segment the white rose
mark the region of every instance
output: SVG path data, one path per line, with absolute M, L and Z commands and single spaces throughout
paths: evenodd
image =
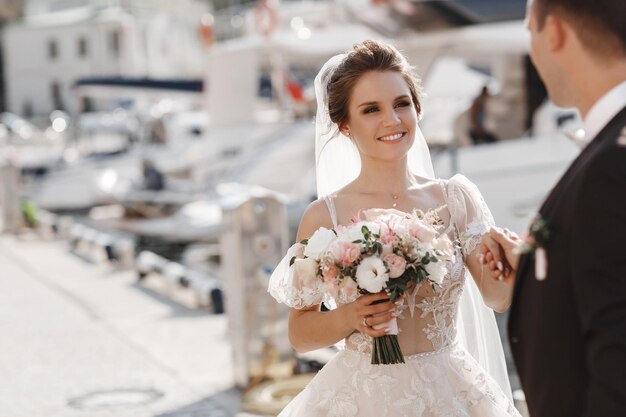
M 408 240 L 412 238 L 410 235 L 410 230 L 407 222 L 398 222 L 394 229 L 394 231 L 399 238 L 403 240 Z
M 385 284 L 389 279 L 388 271 L 383 262 L 380 258 L 373 256 L 363 259 L 357 268 L 356 273 L 357 284 L 361 288 L 371 293 L 375 293 L 379 292 L 383 289 Z
M 315 287 L 315 282 L 318 278 L 317 279 L 318 263 L 314 259 L 308 258 L 302 259 L 296 259 L 293 265 L 293 281 L 294 287 L 299 288 L 308 288 Z
M 348 242 L 353 242 L 358 240 L 362 240 L 364 237 L 361 231 L 361 227 L 358 223 L 347 227 L 342 231 L 344 232 L 338 237 L 343 241 Z
M 296 243 L 295 243 L 288 249 L 287 254 L 289 259 L 293 258 L 294 257 L 299 258 L 303 258 L 304 257 L 304 253 L 305 245 L 302 244 L 298 242 Z
M 428 279 L 433 282 L 441 286 L 444 278 L 447 273 L 447 269 L 442 262 L 431 262 L 424 266 L 428 274 Z
M 322 227 L 315 232 L 308 241 L 308 243 L 304 251 L 304 255 L 310 258 L 320 259 L 322 255 L 328 248 L 330 244 L 336 237 L 335 233 L 331 230 Z
M 438 232 L 431 226 L 418 219 L 414 219 L 408 222 L 409 231 L 410 235 L 418 239 L 423 242 L 429 242 L 436 238 Z

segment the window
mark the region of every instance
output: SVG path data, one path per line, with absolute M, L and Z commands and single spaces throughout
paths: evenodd
M 49 40 L 48 45 L 48 56 L 51 60 L 55 60 L 58 56 L 58 46 L 56 40 Z
M 87 41 L 84 37 L 80 37 L 78 43 L 78 53 L 79 57 L 83 58 L 87 56 L 88 52 L 88 48 Z
M 119 56 L 120 48 L 120 35 L 118 31 L 114 29 L 114 31 L 110 33 L 110 48 L 114 56 L 117 57 Z

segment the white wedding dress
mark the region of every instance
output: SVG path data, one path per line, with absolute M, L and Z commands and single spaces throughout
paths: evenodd
M 460 242 L 455 259 L 447 265 L 448 272 L 440 289 L 435 291 L 427 283 L 421 286 L 398 320 L 400 330 L 399 339 L 407 363 L 394 365 L 370 365 L 372 338 L 357 331 L 345 339 L 345 348 L 329 361 L 301 393 L 288 404 L 278 417 L 377 417 L 390 416 L 425 417 L 487 417 L 520 416 L 512 403 L 509 386 L 501 387 L 460 343 L 457 333 L 457 314 L 466 279 L 470 279 L 463 260 L 478 244 L 480 237 L 493 221 L 481 197 L 468 190 L 469 181 L 458 175 L 447 182 L 441 181 L 443 191 L 451 216 L 446 232 L 451 239 Z M 269 291 L 277 300 L 297 309 L 330 300 L 321 284 L 314 288 L 306 288 L 292 281 L 293 277 L 286 273 L 291 256 L 289 252 L 271 277 Z M 339 305 L 353 301 L 358 295 L 348 297 L 340 292 L 335 302 Z M 326 199 L 333 222 L 337 225 L 333 201 L 331 197 Z

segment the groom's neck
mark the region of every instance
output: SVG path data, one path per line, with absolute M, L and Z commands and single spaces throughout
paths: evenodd
M 582 117 L 585 118 L 592 107 L 596 103 L 606 94 L 612 89 L 626 80 L 626 62 L 621 64 L 621 66 L 613 68 L 600 74 L 601 76 L 588 80 L 586 84 L 581 83 L 580 94 L 580 100 L 576 107 L 578 108 Z
M 597 102 L 607 93 L 612 89 L 626 80 L 626 57 L 620 57 L 608 59 L 602 59 L 592 54 L 586 53 L 570 63 L 571 67 L 579 69 L 575 71 L 570 71 L 570 86 L 572 89 L 572 94 L 573 106 L 577 108 L 584 119 L 592 107 Z

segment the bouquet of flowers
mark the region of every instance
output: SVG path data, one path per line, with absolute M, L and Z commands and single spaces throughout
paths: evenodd
M 361 294 L 375 293 L 385 290 L 389 295 L 391 301 L 395 302 L 407 291 L 427 278 L 435 290 L 440 285 L 447 271 L 442 261 L 454 259 L 453 245 L 447 235 L 439 236 L 441 221 L 436 210 L 424 212 L 418 210 L 408 213 L 392 210 L 371 209 L 360 212 L 348 226 L 341 226 L 336 229 L 319 228 L 308 240 L 301 241 L 300 251 L 290 260 L 290 268 L 303 280 L 322 280 L 328 292 L 336 297 L 340 287 L 350 295 L 357 291 Z M 391 329 L 390 334 L 373 339 L 372 364 L 388 364 L 405 363 L 397 338 L 398 329 L 395 317 L 387 326 Z

